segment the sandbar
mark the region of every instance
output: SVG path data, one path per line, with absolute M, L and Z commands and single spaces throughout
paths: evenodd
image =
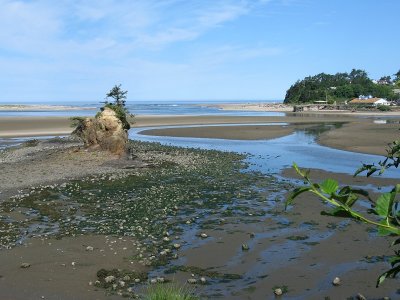
M 65 111 L 86 110 L 91 110 L 98 109 L 95 107 L 84 107 L 76 106 L 54 105 L 37 105 L 33 104 L 35 105 L 0 105 L 0 111 Z
M 140 115 L 135 117 L 132 126 L 137 128 L 146 127 L 171 126 L 176 125 L 183 126 L 187 125 L 238 124 L 238 126 L 172 128 L 166 129 L 160 129 L 144 132 L 144 134 L 151 134 L 163 136 L 172 136 L 227 139 L 268 139 L 283 136 L 291 133 L 295 130 L 320 123 L 342 123 L 342 127 L 320 134 L 317 139 L 320 144 L 339 149 L 357 152 L 382 155 L 386 154 L 385 145 L 399 138 L 399 120 L 392 117 L 387 124 L 385 119 L 377 120 L 370 118 L 363 118 L 355 115 L 345 114 L 335 114 L 305 113 L 303 114 L 288 114 L 284 116 L 206 116 Z M 73 131 L 69 117 L 1 117 L 0 122 L 0 138 L 47 136 L 68 135 Z M 289 125 L 277 124 L 273 126 L 263 126 L 262 123 L 285 123 Z M 249 125 L 243 126 L 243 124 L 253 124 Z

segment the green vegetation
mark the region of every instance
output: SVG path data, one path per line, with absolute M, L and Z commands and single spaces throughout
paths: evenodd
M 400 193 L 400 184 L 396 185 L 391 192 L 383 193 L 374 202 L 370 197 L 368 192 L 364 190 L 347 186 L 340 188 L 338 182 L 332 179 L 327 179 L 318 184 L 311 181 L 309 177 L 309 171 L 300 170 L 295 163 L 294 166 L 295 170 L 304 180 L 307 185 L 295 189 L 287 199 L 286 205 L 290 204 L 302 193 L 309 192 L 319 197 L 322 201 L 330 204 L 335 209 L 328 211 L 323 211 L 322 214 L 338 217 L 345 217 L 364 222 L 377 228 L 380 235 L 392 235 L 397 237 L 393 242 L 391 246 L 400 245 L 400 201 L 398 197 Z M 384 160 L 376 164 L 365 164 L 355 172 L 354 177 L 363 172 L 367 172 L 366 175 L 368 177 L 377 172 L 381 174 L 388 168 L 393 167 L 397 168 L 400 164 L 400 141 L 396 141 L 391 144 L 387 150 L 387 155 Z M 386 278 L 394 278 L 400 271 L 400 250 L 395 250 L 393 255 L 389 260 L 392 268 L 379 276 L 376 284 L 377 288 Z M 364 210 L 359 206 L 355 207 L 356 202 L 363 198 L 372 203 L 372 208 Z
M 112 109 L 116 114 L 117 118 L 122 122 L 124 129 L 129 130 L 131 125 L 129 124 L 133 122 L 133 115 L 129 113 L 126 107 L 126 100 L 128 91 L 124 91 L 121 89 L 121 85 L 115 85 L 106 95 L 105 102 L 104 106 L 100 108 L 100 111 L 96 114 L 95 118 L 98 118 L 103 110 L 106 108 Z M 71 117 L 71 127 L 77 128 L 78 127 L 82 128 L 85 118 L 81 117 Z M 113 99 L 112 102 L 107 101 L 109 98 Z
M 122 122 L 123 126 L 124 129 L 128 130 L 130 129 L 130 125 L 127 119 L 129 113 L 125 105 L 128 91 L 123 91 L 121 88 L 121 83 L 120 85 L 116 85 L 107 93 L 106 98 L 105 104 L 101 111 L 106 107 L 111 109 L 115 112 L 118 119 Z M 107 98 L 112 98 L 114 102 L 108 102 Z
M 286 94 L 284 103 L 306 103 L 316 101 L 328 101 L 328 103 L 332 103 L 335 101 L 341 102 L 363 95 L 372 95 L 375 97 L 385 98 L 389 100 L 394 100 L 399 97 L 393 91 L 393 86 L 389 76 L 383 77 L 379 81 L 378 83 L 374 83 L 368 76 L 366 71 L 353 69 L 350 73 L 338 73 L 334 75 L 322 73 L 314 76 L 309 76 L 300 81 L 298 81 L 290 87 Z M 400 71 L 393 76 L 395 76 L 394 82 L 398 82 L 400 85 Z
M 193 295 L 193 291 L 192 291 L 186 287 L 179 286 L 175 284 L 156 284 L 148 287 L 147 292 L 144 298 L 146 300 L 195 300 L 199 299 L 197 296 Z
M 378 105 L 377 108 L 378 110 L 383 111 L 391 111 L 391 110 L 390 106 L 386 105 Z

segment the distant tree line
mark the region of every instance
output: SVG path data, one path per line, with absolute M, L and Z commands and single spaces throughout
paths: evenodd
M 371 95 L 375 97 L 385 98 L 389 100 L 397 100 L 400 96 L 394 92 L 394 88 L 400 88 L 400 70 L 392 76 L 382 76 L 376 83 L 370 78 L 365 70 L 354 69 L 349 73 L 338 73 L 334 75 L 322 73 L 299 80 L 287 90 L 284 103 L 304 103 L 327 100 L 329 104 L 335 101 L 341 102 L 363 95 Z

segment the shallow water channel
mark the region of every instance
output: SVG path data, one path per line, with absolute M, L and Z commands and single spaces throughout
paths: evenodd
M 386 296 L 397 297 L 399 292 L 392 288 L 397 284 L 379 290 L 374 289 L 374 276 L 380 272 L 373 269 L 386 267 L 384 263 L 378 266 L 363 258 L 380 251 L 375 249 L 376 232 L 367 232 L 365 228 L 347 220 L 333 219 L 319 216 L 320 207 L 314 207 L 315 211 L 305 217 L 297 211 L 283 214 L 277 208 L 284 200 L 286 191 L 280 185 L 268 187 L 266 199 L 250 201 L 237 201 L 228 209 L 235 211 L 237 205 L 236 217 L 223 225 L 209 227 L 207 232 L 212 237 L 204 240 L 195 237 L 205 227 L 187 226 L 181 239 L 188 243 L 182 248 L 183 256 L 166 267 L 161 267 L 152 272 L 152 276 L 162 276 L 168 268 L 176 266 L 200 266 L 205 269 L 228 273 L 244 274 L 240 280 L 226 281 L 211 281 L 210 285 L 196 290 L 200 295 L 210 299 L 218 298 L 231 299 L 274 299 L 273 288 L 278 287 L 289 290 L 283 299 L 337 299 L 345 299 L 354 296 L 360 291 L 374 297 Z M 155 128 L 135 128 L 130 130 L 130 139 L 160 143 L 176 146 L 248 153 L 249 169 L 273 176 L 282 182 L 293 183 L 293 180 L 285 179 L 280 173 L 295 162 L 302 168 L 318 169 L 336 173 L 351 174 L 364 163 L 379 162 L 383 157 L 340 150 L 319 145 L 317 141 L 318 133 L 335 127 L 335 124 L 324 124 L 308 130 L 299 130 L 287 136 L 269 140 L 256 140 L 252 141 L 155 136 L 141 135 L 142 131 Z M 198 223 L 218 224 L 224 215 L 220 212 L 205 216 L 197 211 L 203 220 Z M 342 276 L 349 280 L 349 286 L 340 290 L 331 286 L 332 279 L 336 276 Z M 389 170 L 383 175 L 387 178 L 399 178 L 397 170 Z M 357 248 L 357 242 L 363 251 L 353 250 L 341 253 L 347 247 L 346 243 Z M 241 243 L 248 245 L 251 250 L 247 252 L 240 248 Z M 185 275 L 176 273 L 174 279 L 185 280 Z M 285 124 L 263 124 L 271 126 L 285 126 Z M 364 273 L 366 269 L 371 269 L 368 273 Z M 250 239 L 249 232 L 254 232 Z M 365 187 L 374 190 L 373 186 Z M 353 236 L 352 232 L 359 232 Z
M 151 129 L 170 128 L 172 126 L 160 127 L 134 128 L 129 131 L 129 139 L 153 142 L 177 146 L 238 152 L 250 154 L 248 161 L 251 165 L 251 169 L 259 171 L 266 174 L 276 174 L 291 166 L 295 161 L 301 168 L 320 169 L 330 172 L 351 174 L 364 163 L 378 163 L 383 158 L 380 156 L 352 152 L 335 149 L 319 145 L 316 140 L 319 132 L 322 130 L 328 130 L 334 127 L 334 124 L 317 125 L 315 130 L 299 130 L 289 135 L 283 137 L 267 140 L 235 140 L 196 138 L 140 135 L 140 132 Z M 394 170 L 387 170 L 384 175 L 386 178 L 399 178 L 399 173 Z M 277 126 L 281 126 L 285 123 L 270 123 L 257 125 Z M 201 126 L 191 126 L 195 128 Z

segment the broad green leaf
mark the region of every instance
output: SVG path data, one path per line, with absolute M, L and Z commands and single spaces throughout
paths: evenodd
M 378 278 L 377 282 L 376 287 L 377 288 L 382 284 L 387 277 L 388 276 L 388 272 L 384 272 L 386 273 L 381 274 Z
M 390 206 L 391 199 L 392 193 L 383 193 L 385 194 L 381 194 L 377 200 L 376 207 L 375 209 L 378 215 L 384 218 L 387 218 L 388 214 L 389 215 L 391 207 Z
M 400 238 L 398 238 L 392 242 L 391 245 L 392 246 L 394 246 L 400 244 Z
M 311 190 L 311 187 L 307 186 L 303 187 L 299 187 L 293 190 L 287 199 L 285 203 L 285 208 L 286 210 L 287 206 L 291 204 L 295 198 L 299 196 L 299 195 L 303 193 Z
M 398 256 L 394 256 L 390 258 L 389 261 L 392 267 L 396 266 L 395 265 L 400 263 L 400 257 Z
M 336 180 L 330 179 L 326 179 L 319 185 L 321 190 L 325 193 L 330 195 L 331 194 L 336 192 L 339 187 L 338 183 Z
M 374 173 L 378 170 L 377 168 L 373 166 L 373 167 L 370 168 L 366 175 L 368 177 Z
M 378 234 L 382 236 L 391 235 L 391 234 L 400 235 L 400 228 L 397 228 L 393 227 L 389 228 L 381 226 L 378 226 Z M 389 225 L 388 221 L 385 219 L 379 223 L 385 226 Z
M 353 218 L 353 216 L 347 211 L 341 207 L 337 207 L 329 211 L 321 211 L 321 215 L 324 215 L 338 217 Z
M 394 278 L 400 271 L 400 265 L 398 266 L 393 268 L 387 271 L 379 276 L 377 282 L 376 287 L 379 287 L 383 282 L 386 278 Z

